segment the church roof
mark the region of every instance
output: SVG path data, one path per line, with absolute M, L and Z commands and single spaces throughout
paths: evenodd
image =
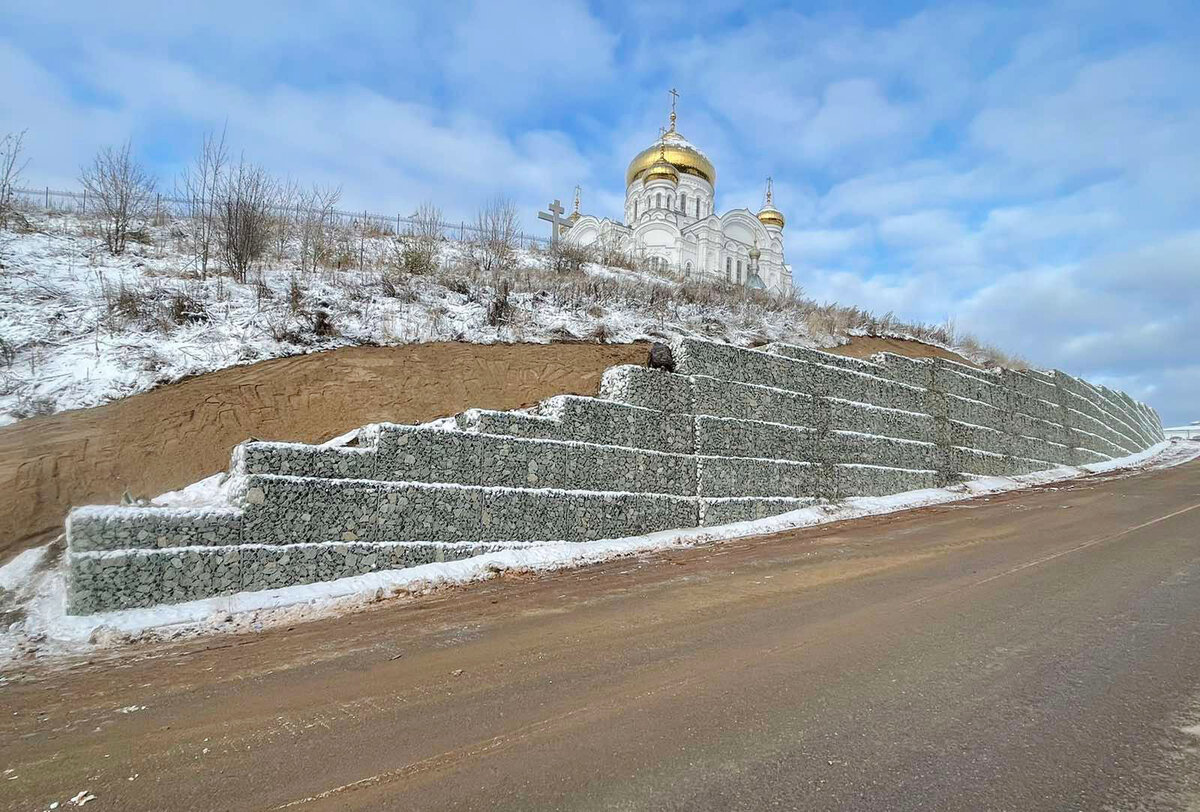
M 661 139 L 640 152 L 630 163 L 627 172 L 627 187 L 648 170 L 660 158 L 660 144 L 663 156 L 680 174 L 687 174 L 702 178 L 715 187 L 716 173 L 715 167 L 703 151 L 685 139 L 682 135 L 672 128 L 663 135 Z

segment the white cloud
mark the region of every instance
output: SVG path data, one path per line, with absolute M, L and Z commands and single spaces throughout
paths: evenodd
M 807 264 L 827 260 L 859 249 L 868 244 L 873 238 L 872 230 L 866 225 L 843 229 L 792 229 L 788 236 L 789 255 L 793 261 Z
M 832 83 L 825 88 L 820 107 L 800 131 L 799 144 L 814 161 L 826 160 L 845 150 L 855 150 L 906 131 L 912 113 L 887 99 L 875 82 L 865 79 L 852 79 Z
M 452 50 L 446 63 L 447 74 L 462 98 L 470 101 L 472 107 L 494 114 L 510 114 L 551 99 L 565 106 L 602 88 L 611 80 L 614 70 L 613 57 L 617 39 L 579 0 L 558 0 L 552 3 L 519 0 L 501 3 L 479 0 L 469 5 L 455 21 Z

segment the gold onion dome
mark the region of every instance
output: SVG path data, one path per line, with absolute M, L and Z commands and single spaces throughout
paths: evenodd
M 649 183 L 656 180 L 667 180 L 674 184 L 678 184 L 679 178 L 679 173 L 674 165 L 665 158 L 665 145 L 660 145 L 659 158 L 651 164 L 645 172 L 644 182 Z
M 773 182 L 771 178 L 768 178 L 764 205 L 757 214 L 757 217 L 764 226 L 773 226 L 783 230 L 785 223 L 785 219 L 783 214 L 773 206 Z
M 641 176 L 645 175 L 644 180 L 650 180 L 649 170 L 661 160 L 669 164 L 677 174 L 687 174 L 702 178 L 715 187 L 716 172 L 714 166 L 704 154 L 672 128 L 663 135 L 660 141 L 640 152 L 630 163 L 627 172 L 627 187 Z
M 764 225 L 777 227 L 783 229 L 785 225 L 785 219 L 783 213 L 772 207 L 765 207 L 758 212 L 757 217 Z

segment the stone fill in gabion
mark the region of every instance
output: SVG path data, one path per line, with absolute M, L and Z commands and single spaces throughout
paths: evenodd
M 75 614 L 150 606 L 246 591 L 271 589 L 444 561 L 452 561 L 514 546 L 499 544 L 380 543 L 376 544 L 298 544 L 271 546 L 247 545 L 157 550 L 126 550 L 103 553 L 70 553 L 71 577 L 68 582 L 68 609 Z
M 1129 456 L 1162 441 L 1161 424 L 1153 410 L 1121 393 L 1057 372 L 982 370 L 941 359 L 911 359 L 883 353 L 864 361 L 778 343 L 756 351 L 689 338 L 674 342 L 675 372 L 631 366 L 614 367 L 604 374 L 598 399 L 565 394 L 519 411 L 473 410 L 429 426 L 382 424 L 362 428 L 348 447 L 248 441 L 232 455 L 227 501 L 204 508 L 87 507 L 74 510 L 68 520 L 70 606 L 76 613 L 125 608 L 318 581 L 478 554 L 505 545 L 614 538 L 668 529 L 757 519 L 827 501 L 939 487 L 985 476 L 1008 476 Z

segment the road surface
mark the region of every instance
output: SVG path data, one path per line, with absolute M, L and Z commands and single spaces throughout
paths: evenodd
M 803 531 L 630 559 L 554 575 L 517 577 L 379 604 L 367 612 L 262 633 L 130 648 L 69 667 L 26 663 L 0 690 L 0 807 L 37 811 L 87 791 L 92 810 L 577 808 L 582 809 L 1196 809 L 1200 802 L 1200 462 L 1134 476 L 1111 476 Z

